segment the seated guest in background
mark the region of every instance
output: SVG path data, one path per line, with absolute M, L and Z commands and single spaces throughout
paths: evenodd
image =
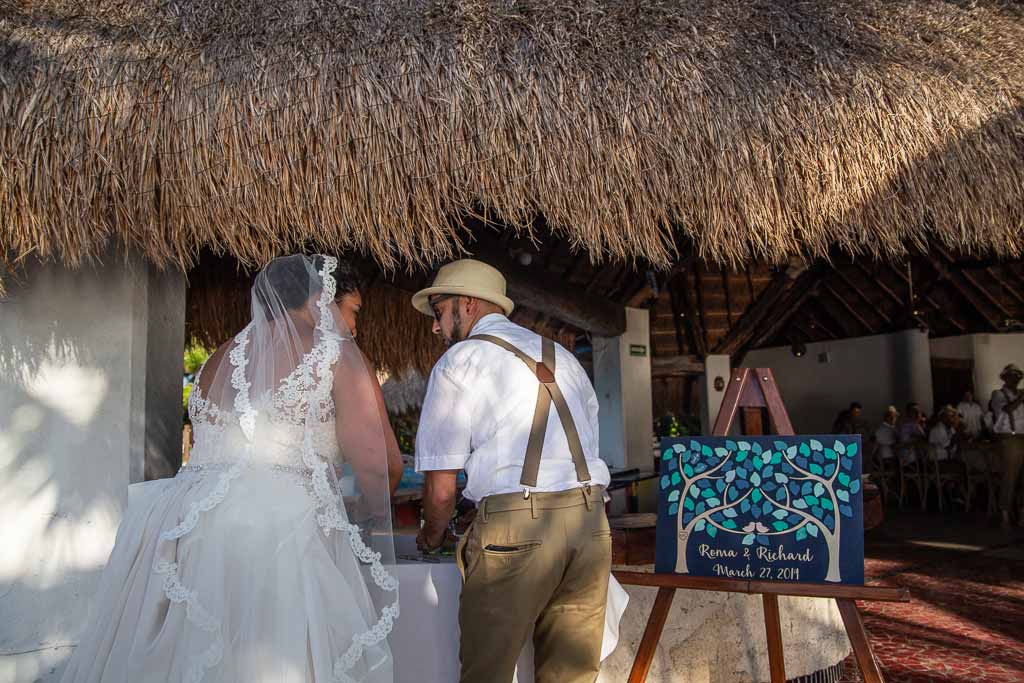
M 1003 370 L 1000 376 L 1004 383 L 1002 387 L 994 391 L 991 397 L 990 404 L 994 422 L 993 431 L 997 439 L 997 467 L 1002 466 L 1001 499 L 1000 504 L 1003 526 L 1010 524 L 1010 516 L 1015 507 L 1023 507 L 1021 499 L 1016 496 L 1021 470 L 1024 465 L 1024 394 L 1019 387 L 1024 375 L 1020 368 L 1013 364 L 1008 364 Z M 1024 524 L 1024 509 L 1018 517 L 1018 523 Z
M 982 406 L 974 399 L 972 390 L 965 391 L 961 401 L 957 407 L 957 411 L 961 417 L 963 422 L 963 431 L 969 438 L 973 439 L 978 438 L 981 434 L 983 426 L 983 411 Z
M 936 460 L 942 461 L 954 458 L 957 447 L 956 430 L 958 413 L 951 405 L 947 405 L 940 411 L 938 420 L 929 432 L 928 441 L 933 448 Z
M 907 412 L 899 430 L 899 447 L 898 454 L 904 462 L 914 462 L 916 455 L 914 451 L 914 446 L 924 443 L 926 439 L 923 423 L 924 416 L 919 406 L 916 402 L 907 403 Z
M 899 413 L 895 406 L 889 406 L 883 416 L 881 423 L 875 432 L 875 439 L 879 449 L 879 456 L 883 459 L 889 459 L 895 457 L 894 447 L 899 442 L 899 434 L 897 426 Z
M 860 419 L 862 412 L 862 407 L 860 403 L 856 402 L 852 402 L 848 409 L 841 411 L 837 416 L 832 427 L 832 433 L 837 434 L 853 434 L 860 433 Z

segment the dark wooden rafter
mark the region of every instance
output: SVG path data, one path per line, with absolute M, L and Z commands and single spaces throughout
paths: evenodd
M 950 270 L 947 263 L 930 253 L 923 253 L 923 258 L 958 295 L 971 306 L 993 331 L 999 331 L 1000 327 L 999 322 L 988 311 L 978 296 L 956 276 L 954 271 Z
M 769 321 L 761 332 L 750 340 L 749 344 L 742 350 L 745 355 L 747 349 L 760 347 L 779 332 L 796 316 L 802 311 L 807 315 L 806 302 L 817 295 L 823 273 L 818 267 L 813 267 L 799 275 L 792 288 L 789 295 L 783 298 L 775 309 L 775 315 Z
M 705 365 L 702 359 L 692 355 L 681 355 L 675 356 L 655 357 L 651 359 L 652 377 L 661 377 L 693 375 L 702 374 L 705 370 Z
M 909 286 L 909 279 L 906 274 L 897 268 L 886 265 L 880 272 L 872 273 L 860 262 L 855 262 L 855 266 L 861 271 L 870 282 L 898 305 L 902 313 L 906 304 L 906 300 L 902 298 L 890 287 L 884 281 L 880 276 L 882 272 L 894 273 L 905 285 Z M 966 325 L 950 312 L 945 312 L 944 318 L 961 334 L 965 333 L 968 329 Z M 920 295 L 927 304 L 938 311 L 943 312 L 943 308 L 928 294 L 928 288 L 924 288 Z M 909 326 L 911 320 L 905 320 L 905 324 Z M 898 315 L 897 319 L 903 317 Z
M 1020 292 L 1020 287 L 1009 284 L 997 270 L 991 267 L 987 267 L 983 269 L 988 275 L 1000 285 L 1001 290 L 1007 293 L 1015 299 L 1020 305 L 1024 305 L 1024 296 Z
M 991 305 L 1005 318 L 1013 317 L 1011 312 L 995 297 L 991 293 L 973 274 L 966 270 L 958 267 L 951 260 L 948 254 L 940 248 L 939 253 L 943 255 L 949 268 L 950 275 L 954 277 L 958 276 L 966 281 L 971 286 Z
M 676 291 L 674 287 L 670 285 L 668 288 L 669 292 L 670 304 L 676 340 L 677 353 L 681 355 L 685 353 L 686 347 L 684 340 L 684 335 L 682 321 L 682 312 Z
M 815 335 L 811 333 L 811 331 L 804 327 L 802 321 L 795 317 L 789 325 L 794 328 L 806 337 L 807 340 L 811 341 L 815 341 Z
M 675 274 L 670 282 L 669 286 L 673 287 L 682 305 L 683 324 L 690 350 L 698 356 L 702 358 L 706 357 L 708 350 L 706 345 L 701 323 L 694 299 L 691 295 L 689 283 L 689 267 L 684 265 L 680 272 Z
M 724 266 L 721 270 L 721 275 L 722 283 L 725 295 L 726 313 L 727 317 L 728 327 L 731 328 L 733 324 L 733 313 L 732 308 L 730 280 L 728 271 Z
M 789 269 L 787 269 L 776 274 L 772 281 L 747 308 L 725 336 L 720 339 L 713 352 L 719 354 L 734 355 L 742 349 L 747 348 L 751 341 L 763 330 L 766 323 L 771 320 L 770 316 L 776 309 L 777 305 L 802 277 Z
M 855 336 L 841 320 L 837 319 L 831 310 L 821 302 L 820 298 L 814 297 L 804 306 L 810 306 L 809 310 L 814 319 L 816 325 L 828 334 L 834 339 L 838 339 L 849 338 Z
M 825 280 L 823 280 L 822 287 L 826 293 L 830 295 L 845 311 L 848 315 L 858 322 L 861 327 L 869 334 L 876 334 L 877 330 L 850 304 L 842 294 L 838 292 Z
M 864 292 L 864 288 L 859 286 L 855 283 L 845 274 L 841 268 L 837 266 L 832 273 L 863 303 L 868 310 L 883 320 L 888 327 L 892 327 L 893 321 L 891 317 L 885 313 L 883 309 L 869 298 Z
M 695 261 L 693 265 L 694 288 L 697 304 L 697 309 L 700 319 L 699 331 L 702 338 L 703 346 L 705 353 L 701 355 L 706 355 L 706 350 L 709 346 L 707 332 L 707 317 L 703 294 L 703 281 L 702 274 L 703 270 L 700 265 L 700 261 Z

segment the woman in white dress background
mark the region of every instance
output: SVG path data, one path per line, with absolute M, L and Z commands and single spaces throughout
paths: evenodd
M 394 563 L 389 496 L 401 475 L 401 458 L 387 419 L 378 383 L 354 341 L 355 317 L 362 302 L 354 285 L 336 288 L 337 258 L 296 256 L 274 259 L 257 277 L 252 292 L 252 322 L 211 356 L 198 378 L 188 406 L 195 436 L 190 460 L 174 478 L 134 485 L 112 554 L 100 582 L 88 628 L 64 673 L 63 683 L 353 682 L 392 683 L 393 665 L 386 638 L 398 614 L 398 584 L 388 566 Z

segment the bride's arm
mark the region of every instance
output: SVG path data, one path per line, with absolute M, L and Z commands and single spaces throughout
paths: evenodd
M 340 449 L 346 460 L 352 467 L 358 485 L 373 505 L 388 500 L 402 476 L 402 462 L 396 438 L 388 420 L 379 383 L 361 352 L 352 342 L 343 342 L 342 356 L 336 365 L 332 392 L 336 408 L 336 432 Z
M 370 377 L 373 387 L 386 443 L 387 460 L 390 492 L 393 494 L 397 488 L 404 471 L 404 467 L 400 449 L 388 415 L 381 386 L 376 373 L 371 372 Z

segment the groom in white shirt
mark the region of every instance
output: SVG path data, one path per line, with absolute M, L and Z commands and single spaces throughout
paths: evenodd
M 434 318 L 433 329 L 451 346 L 432 370 L 416 439 L 416 470 L 425 473 L 424 524 L 416 543 L 429 552 L 443 542 L 455 502 L 457 471 L 464 469 L 468 477 L 464 495 L 477 503 L 477 516 L 458 547 L 458 562 L 464 578 L 459 617 L 461 633 L 461 683 L 510 683 L 519 654 L 532 630 L 537 683 L 593 683 L 598 673 L 611 559 L 611 536 L 603 504 L 603 491 L 610 479 L 607 467 L 598 457 L 598 401 L 589 379 L 572 352 L 508 320 L 513 307 L 500 271 L 469 258 L 441 267 L 432 286 L 413 296 L 414 308 Z

